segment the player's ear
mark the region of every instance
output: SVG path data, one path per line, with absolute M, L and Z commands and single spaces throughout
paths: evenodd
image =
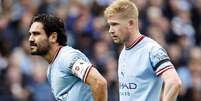
M 52 43 L 56 43 L 57 41 L 57 32 L 53 32 L 49 37 L 49 41 Z
M 128 22 L 129 26 L 133 26 L 134 24 L 134 20 L 130 19 L 129 20 Z
M 128 25 L 132 30 L 133 28 L 134 27 L 138 26 L 138 24 L 137 20 L 133 19 L 129 19 L 128 21 Z

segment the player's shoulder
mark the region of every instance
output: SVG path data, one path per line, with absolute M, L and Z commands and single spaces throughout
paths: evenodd
M 158 43 L 154 40 L 148 37 L 146 39 L 147 43 L 146 41 L 147 45 L 146 45 L 148 48 L 149 52 L 153 55 L 158 55 L 159 56 L 165 54 L 166 56 L 167 53 L 165 49 Z
M 62 53 L 65 54 L 73 55 L 74 54 L 80 54 L 81 52 L 79 50 L 75 49 L 70 46 L 65 46 L 63 47 L 62 48 Z
M 154 48 L 162 48 L 162 46 L 154 40 L 151 38 L 146 36 L 144 39 L 144 46 L 148 47 L 147 48 L 152 50 Z
M 81 52 L 80 51 L 69 46 L 65 46 L 61 48 L 61 52 L 60 52 L 58 57 L 57 62 L 58 63 L 65 66 L 71 67 L 71 66 L 76 60 L 80 59 L 88 61 L 88 58 Z
M 61 56 L 69 59 L 77 57 L 84 57 L 85 55 L 80 51 L 69 46 L 64 46 L 63 48 L 62 46 L 62 51 Z

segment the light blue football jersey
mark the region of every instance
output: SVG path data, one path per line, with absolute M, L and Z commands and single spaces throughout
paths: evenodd
M 174 67 L 170 61 L 170 60 L 166 52 L 158 43 L 148 37 L 142 36 L 136 40 L 132 47 L 128 49 L 124 47 L 120 54 L 119 58 L 118 71 L 119 85 L 119 89 L 120 101 L 160 101 L 160 97 L 163 80 L 158 76 L 165 71 L 174 68 Z
M 68 46 L 64 46 L 66 47 L 62 47 L 55 58 L 53 62 L 49 64 L 47 74 L 48 80 L 51 87 L 53 93 L 57 101 L 93 101 L 93 98 L 90 86 L 84 83 L 84 80 L 81 79 L 72 72 L 72 67 L 77 60 L 80 59 L 90 64 L 91 64 L 88 59 L 84 54 L 79 51 Z

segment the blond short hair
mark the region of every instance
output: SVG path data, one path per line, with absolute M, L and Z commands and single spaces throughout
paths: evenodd
M 111 17 L 115 15 L 120 15 L 120 17 L 125 18 L 132 18 L 137 19 L 138 17 L 138 10 L 136 6 L 132 1 L 128 0 L 116 0 L 114 1 L 113 1 L 111 5 L 106 8 L 104 12 L 104 16 L 107 18 Z

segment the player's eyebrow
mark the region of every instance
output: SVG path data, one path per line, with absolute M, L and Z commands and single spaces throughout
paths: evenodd
M 39 35 L 41 33 L 38 31 L 29 32 L 31 31 L 28 32 L 30 36 L 31 34 L 35 35 Z
M 118 25 L 120 24 L 116 22 L 112 22 L 108 23 L 108 24 L 113 26 Z

